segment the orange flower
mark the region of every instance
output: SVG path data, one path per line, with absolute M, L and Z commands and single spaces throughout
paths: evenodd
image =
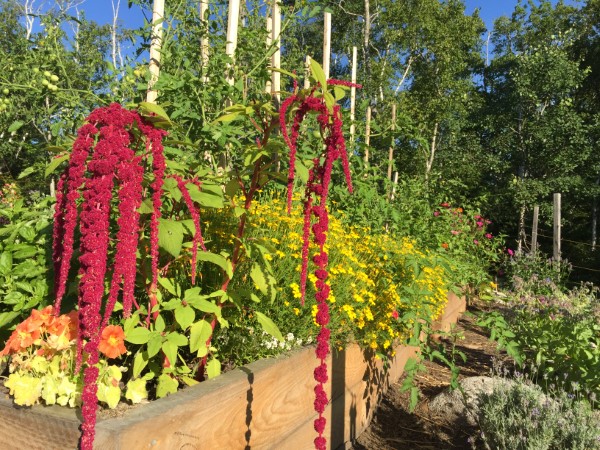
M 109 358 L 115 358 L 127 352 L 124 343 L 124 332 L 120 326 L 109 325 L 102 331 L 101 338 L 98 348 L 100 352 L 101 352 Z
M 30 317 L 31 322 L 38 328 L 43 326 L 47 326 L 51 323 L 54 318 L 53 308 L 52 306 L 48 306 L 40 311 L 33 309 Z
M 442 243 L 441 245 L 444 249 L 448 249 L 449 246 L 448 243 Z
M 40 339 L 40 329 L 28 318 L 17 326 L 8 340 L 5 347 L 0 355 L 4 356 L 11 353 L 15 353 L 30 346 Z

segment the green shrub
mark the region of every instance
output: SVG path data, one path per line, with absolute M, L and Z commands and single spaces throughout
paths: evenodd
M 497 383 L 492 393 L 483 393 L 479 398 L 479 411 L 478 420 L 481 432 L 478 438 L 487 449 L 525 450 L 570 449 L 592 450 L 600 448 L 600 420 L 587 401 L 577 399 L 563 391 L 555 398 L 547 395 L 537 386 L 519 377 L 514 383 Z M 474 444 L 477 439 L 472 437 L 470 441 Z

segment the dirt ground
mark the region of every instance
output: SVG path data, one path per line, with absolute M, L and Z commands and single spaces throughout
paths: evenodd
M 354 450 L 384 450 L 413 449 L 417 450 L 472 449 L 467 439 L 478 431 L 465 425 L 459 426 L 452 423 L 442 415 L 436 414 L 429 409 L 429 402 L 437 395 L 449 387 L 450 369 L 437 362 L 424 361 L 428 371 L 420 373 L 417 377 L 417 383 L 423 394 L 413 414 L 408 411 L 409 398 L 407 393 L 400 392 L 401 380 L 396 384 L 392 385 L 382 400 L 368 429 L 359 436 L 353 447 Z M 495 343 L 489 341 L 484 331 L 475 324 L 476 318 L 467 312 L 459 321 L 454 331 L 464 338 L 456 340 L 456 349 L 464 352 L 467 358 L 465 363 L 458 357 L 457 362 L 460 368 L 460 378 L 491 375 L 493 359 L 506 359 L 496 349 Z M 445 338 L 446 346 L 450 345 Z M 475 312 L 477 308 L 469 308 Z

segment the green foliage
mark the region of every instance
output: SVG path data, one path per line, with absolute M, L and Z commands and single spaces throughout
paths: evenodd
M 35 200 L 31 205 L 26 205 L 21 197 L 9 193 L 15 186 L 2 189 L 4 195 L 0 200 L 0 270 L 0 337 L 7 337 L 8 331 L 27 316 L 33 308 L 41 308 L 47 305 L 52 288 L 50 261 L 52 204 L 54 200 L 49 197 Z
M 540 450 L 545 449 L 571 449 L 588 450 L 600 448 L 600 422 L 587 401 L 573 398 L 561 390 L 555 398 L 545 395 L 539 387 L 519 378 L 515 381 L 497 378 L 492 393 L 483 393 L 479 398 L 479 407 L 478 422 L 481 432 L 479 436 L 469 439 L 473 443 L 479 439 L 487 448 Z
M 481 318 L 479 324 L 490 329 L 492 339 L 498 341 L 499 347 L 506 349 L 519 365 L 524 366 L 529 362 L 535 365 L 537 383 L 547 390 L 557 385 L 569 392 L 579 391 L 592 392 L 596 395 L 600 395 L 600 377 L 598 369 L 600 362 L 600 309 L 598 303 L 597 289 L 584 285 L 564 293 L 550 281 L 546 281 L 541 293 L 527 289 L 539 283 L 522 283 L 514 292 L 510 292 L 505 300 L 509 308 L 500 313 L 496 312 L 488 313 Z

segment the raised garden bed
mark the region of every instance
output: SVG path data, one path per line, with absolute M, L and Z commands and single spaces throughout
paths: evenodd
M 95 449 L 312 449 L 315 432 L 312 424 L 316 416 L 313 407 L 314 388 L 313 373 L 316 362 L 313 348 L 305 348 L 277 358 L 261 360 L 159 400 L 124 411 L 120 417 L 99 418 L 96 428 Z M 331 380 L 327 384 L 328 396 L 332 399 L 326 411 L 328 422 L 325 436 L 331 449 L 342 448 L 358 436 L 368 426 L 378 402 L 385 390 L 401 376 L 407 359 L 416 354 L 418 348 L 399 346 L 387 369 L 371 354 L 354 345 L 330 357 L 327 363 L 331 370 Z M 76 449 L 79 437 L 79 411 L 59 407 L 36 406 L 32 408 L 16 407 L 7 395 L 0 399 L 0 449 Z M 447 331 L 465 309 L 465 299 L 450 293 L 444 313 L 434 324 L 435 329 Z

